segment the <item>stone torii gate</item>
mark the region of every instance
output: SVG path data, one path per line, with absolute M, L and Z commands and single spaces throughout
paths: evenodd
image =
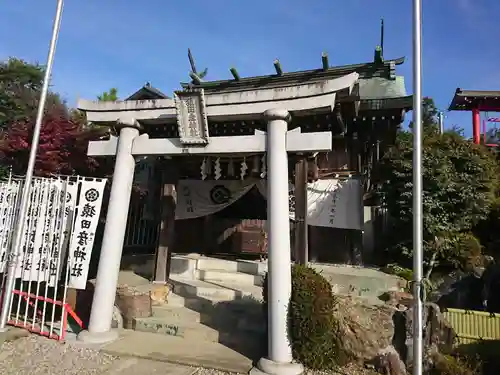
M 291 290 L 291 250 L 289 233 L 288 170 L 288 153 L 328 152 L 332 149 L 332 132 L 302 133 L 300 127 L 288 131 L 291 117 L 315 113 L 330 113 L 334 108 L 336 94 L 340 91 L 347 91 L 349 95 L 358 78 L 357 72 L 342 77 L 318 82 L 260 89 L 245 89 L 227 93 L 212 93 L 205 95 L 203 89 L 192 89 L 175 93 L 174 99 L 106 102 L 79 101 L 78 108 L 86 113 L 88 122 L 119 127 L 119 136 L 106 141 L 90 142 L 88 152 L 92 156 L 116 156 L 115 167 L 88 330 L 81 333 L 78 339 L 91 343 L 103 343 L 116 339 L 118 334 L 111 329 L 111 323 L 135 167 L 135 157 L 149 155 L 232 155 L 240 153 L 267 153 L 268 181 L 267 187 L 269 238 L 269 317 L 268 326 L 269 352 L 267 358 L 260 359 L 258 369 L 271 374 L 300 374 L 304 368 L 292 362 L 292 354 L 287 331 L 287 313 Z M 255 135 L 210 137 L 208 121 L 239 119 L 250 120 L 264 118 L 267 124 L 266 131 L 255 131 Z M 167 123 L 178 122 L 179 138 L 149 139 L 147 132 L 147 123 Z

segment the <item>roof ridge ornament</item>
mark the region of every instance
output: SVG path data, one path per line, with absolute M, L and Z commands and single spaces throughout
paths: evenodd
M 197 72 L 195 61 L 190 48 L 188 48 L 188 57 L 190 64 L 191 70 L 189 74 L 190 78 L 192 79 L 191 84 L 191 85 L 195 84 L 199 85 L 203 82 L 203 78 L 207 75 L 208 69 L 209 68 L 206 68 L 198 74 L 198 70 Z

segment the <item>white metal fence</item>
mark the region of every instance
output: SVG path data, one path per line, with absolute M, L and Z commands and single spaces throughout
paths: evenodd
M 93 246 L 102 203 L 103 191 L 107 180 L 81 177 L 67 177 L 63 178 L 36 178 L 32 181 L 28 212 L 23 228 L 22 242 L 19 251 L 11 248 L 12 242 L 24 179 L 20 178 L 11 178 L 7 181 L 0 182 L 0 272 L 2 276 L 1 298 L 12 292 L 8 324 L 18 326 L 58 340 L 64 339 L 68 322 L 68 313 L 81 328 L 82 323 L 66 302 L 68 288 L 85 289 Z M 5 280 L 8 272 L 15 272 L 16 283 L 13 290 L 5 290 Z

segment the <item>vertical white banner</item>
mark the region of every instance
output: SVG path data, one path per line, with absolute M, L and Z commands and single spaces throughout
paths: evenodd
M 45 240 L 50 231 L 46 224 L 49 217 L 50 179 L 35 179 L 33 182 L 30 197 L 30 202 L 26 216 L 24 228 L 24 233 L 21 244 L 20 260 L 16 272 L 16 278 L 21 278 L 25 281 L 43 281 L 44 279 L 39 271 L 42 266 L 41 262 L 42 256 L 45 250 L 44 247 Z
M 44 245 L 44 251 L 39 266 L 39 272 L 43 273 L 43 279 L 49 283 L 49 285 L 54 286 L 57 280 L 60 251 L 61 231 L 64 219 L 63 213 L 65 196 L 64 195 L 64 182 L 59 179 L 51 181 L 51 186 L 49 202 L 49 215 L 50 219 L 47 220 L 49 231 L 48 235 L 45 236 Z
M 61 202 L 61 210 L 64 209 L 64 214 L 60 223 L 60 227 L 58 229 L 58 241 L 57 246 L 53 251 L 53 261 L 56 266 L 55 270 L 54 267 L 50 275 L 49 285 L 54 286 L 57 281 L 61 279 L 61 275 L 64 268 L 64 262 L 66 259 L 68 248 L 71 237 L 71 233 L 74 220 L 78 193 L 78 182 L 72 181 L 63 181 L 62 194 L 66 193 L 65 202 Z M 59 262 L 59 266 L 57 268 L 57 262 Z
M 12 228 L 15 218 L 17 201 L 20 185 L 18 181 L 12 181 L 8 182 L 0 183 L 0 272 L 4 272 L 7 260 L 7 256 L 10 249 L 10 242 L 12 235 Z
M 69 249 L 68 265 L 69 269 L 69 280 L 68 287 L 76 289 L 85 289 L 87 280 L 92 250 L 101 209 L 104 189 L 106 183 L 106 179 L 82 179 L 74 228 L 71 238 Z
M 3 181 L 0 185 L 0 272 L 2 272 L 5 266 L 6 258 L 6 238 L 8 235 L 8 227 L 9 229 L 8 220 L 8 196 L 10 189 L 10 184 Z

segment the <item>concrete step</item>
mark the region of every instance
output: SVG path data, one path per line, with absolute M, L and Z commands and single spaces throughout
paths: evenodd
M 194 306 L 198 309 L 194 309 L 183 306 L 179 307 L 168 305 L 153 306 L 152 312 L 154 318 L 166 320 L 170 322 L 189 322 L 202 323 L 209 326 L 222 327 L 229 330 L 237 328 L 238 329 L 259 332 L 264 332 L 265 322 L 265 317 L 261 305 L 257 306 L 246 304 L 246 306 L 241 305 L 236 308 L 223 303 L 219 304 L 209 304 Z
M 205 298 L 212 298 L 222 300 L 233 300 L 249 294 L 261 297 L 260 292 L 241 293 L 233 291 L 234 287 L 239 290 L 248 286 L 258 287 L 262 285 L 264 275 L 267 270 L 267 262 L 250 261 L 240 260 L 235 261 L 201 256 L 173 256 L 173 267 L 172 280 L 196 280 L 207 282 L 211 284 L 222 285 L 227 289 L 222 291 L 211 286 L 207 290 L 206 285 L 196 285 L 196 293 L 180 287 L 176 290 L 183 296 L 197 296 Z M 331 282 L 333 292 L 337 294 L 368 298 L 376 297 L 389 290 L 398 290 L 404 287 L 400 278 L 386 274 L 376 269 L 341 265 L 311 263 L 311 267 L 316 269 Z
M 174 286 L 173 288 L 173 292 L 183 297 L 195 297 L 204 298 L 210 300 L 227 301 L 231 301 L 239 299 L 246 299 L 258 301 L 261 301 L 262 297 L 262 288 L 254 285 L 234 285 L 234 283 L 228 282 L 209 282 L 198 280 L 188 280 L 180 278 L 171 278 L 171 281 Z
M 198 280 L 216 283 L 221 282 L 226 283 L 230 283 L 234 285 L 248 285 L 263 286 L 263 275 L 255 275 L 247 273 L 218 270 L 206 269 L 208 270 L 198 270 L 196 273 Z
M 133 329 L 142 332 L 150 332 L 191 339 L 214 342 L 218 342 L 219 338 L 219 333 L 216 329 L 209 327 L 197 322 L 190 322 L 186 320 L 172 320 L 168 318 L 149 317 L 145 318 L 135 318 L 133 324 Z
M 199 323 L 201 320 L 206 321 L 210 316 L 209 312 L 197 311 L 193 310 L 183 307 L 176 307 L 166 304 L 168 305 L 152 306 L 152 316 L 156 318 L 163 319 L 163 318 L 168 319 L 172 321 L 182 321 L 187 320 L 187 321 Z
M 259 319 L 263 313 L 263 307 L 261 303 L 251 299 L 238 299 L 230 301 L 206 297 L 202 298 L 196 297 L 184 297 L 174 293 L 171 293 L 166 304 L 161 306 L 153 306 L 153 314 L 160 316 L 169 314 L 167 309 L 184 307 L 190 310 L 201 314 L 218 315 L 224 316 L 226 313 L 238 316 L 247 316 L 253 319 Z
M 312 266 L 319 271 L 330 283 L 334 293 L 344 295 L 349 295 L 366 298 L 374 298 L 389 290 L 399 290 L 403 285 L 401 279 L 392 275 L 389 275 L 375 269 L 357 267 L 316 264 Z
M 236 272 L 249 274 L 252 275 L 264 275 L 267 271 L 267 262 L 254 261 L 244 260 L 237 260 L 235 261 L 215 258 L 203 257 L 198 258 L 197 269 L 200 270 L 216 270 L 236 273 Z
M 238 343 L 252 341 L 258 342 L 264 338 L 265 334 L 265 330 L 246 329 L 245 323 L 240 323 L 219 325 L 214 323 L 204 324 L 197 322 L 192 322 L 187 319 L 177 319 L 153 317 L 135 318 L 133 324 L 133 329 L 142 332 L 148 332 L 179 337 L 196 341 L 202 341 L 228 343 Z

